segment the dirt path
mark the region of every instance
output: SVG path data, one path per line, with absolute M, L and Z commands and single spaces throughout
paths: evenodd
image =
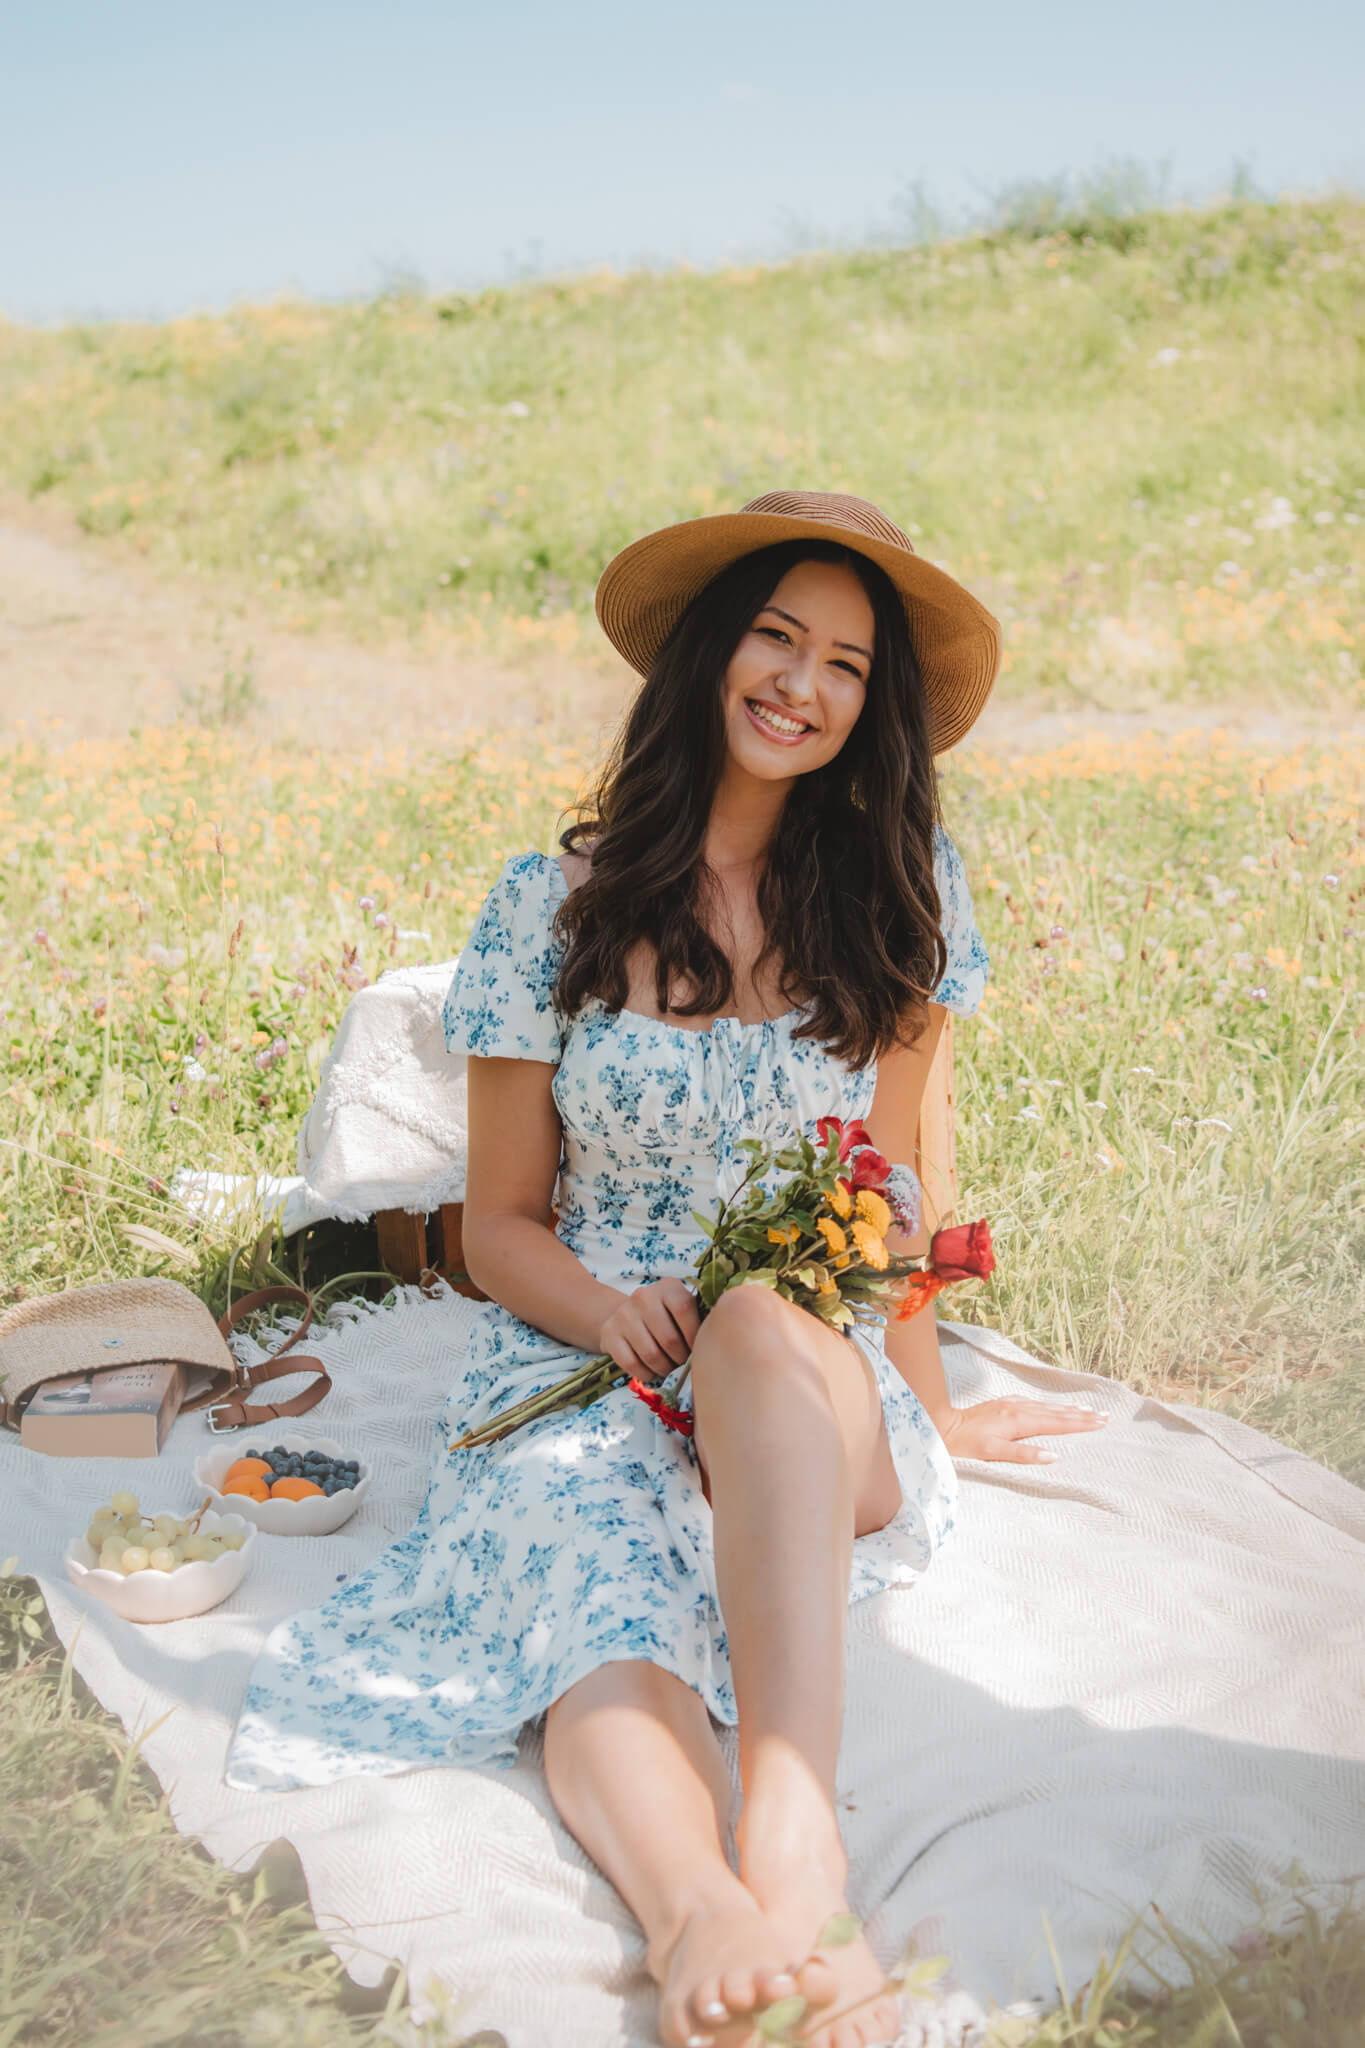
M 438 743 L 468 729 L 608 728 L 628 688 L 628 673 L 546 667 L 515 674 L 456 652 L 432 657 L 284 631 L 238 595 L 159 577 L 125 547 L 90 540 L 47 509 L 0 497 L 0 741 L 23 725 L 60 745 L 84 737 L 118 739 L 135 727 L 187 720 L 211 724 L 236 711 L 242 728 L 352 751 L 380 741 Z M 1306 711 L 1299 715 L 1256 707 L 1168 705 L 1130 714 L 1080 707 L 1059 712 L 996 696 L 978 722 L 969 745 L 1006 753 L 1044 749 L 1098 728 L 1115 738 L 1146 731 L 1235 728 L 1240 738 L 1277 744 L 1365 735 L 1365 716 Z

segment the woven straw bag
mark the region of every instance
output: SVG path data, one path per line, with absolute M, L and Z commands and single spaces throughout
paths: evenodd
M 43 1381 L 74 1373 L 153 1363 L 177 1363 L 185 1368 L 189 1391 L 181 1410 L 209 1408 L 209 1427 L 217 1433 L 308 1412 L 330 1391 L 331 1378 L 318 1358 L 292 1351 L 311 1323 L 312 1300 L 303 1290 L 285 1286 L 262 1289 L 241 1298 L 220 1321 L 185 1286 L 163 1277 L 114 1281 L 27 1300 L 0 1314 L 0 1424 L 17 1429 L 26 1403 Z M 225 1340 L 239 1322 L 258 1310 L 287 1302 L 303 1305 L 299 1326 L 272 1357 L 249 1369 L 238 1364 Z M 312 1370 L 313 1384 L 285 1401 L 249 1405 L 245 1396 L 265 1382 Z

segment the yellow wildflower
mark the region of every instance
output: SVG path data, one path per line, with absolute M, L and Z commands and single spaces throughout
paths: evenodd
M 889 1262 L 889 1256 L 881 1235 L 869 1222 L 855 1220 L 850 1227 L 850 1234 L 863 1261 L 875 1270 L 884 1270 Z
M 795 1225 L 780 1229 L 769 1226 L 767 1233 L 768 1241 L 775 1245 L 784 1246 L 794 1242 L 799 1233 Z
M 834 1190 L 827 1199 L 836 1216 L 842 1220 L 847 1220 L 852 1212 L 852 1200 L 846 1184 L 841 1181 L 836 1183 Z
M 858 1193 L 856 1199 L 856 1211 L 858 1218 L 870 1225 L 882 1237 L 891 1228 L 893 1220 L 892 1211 L 883 1197 L 874 1191 L 865 1189 Z
M 816 1228 L 824 1238 L 830 1252 L 837 1253 L 845 1251 L 847 1244 L 847 1238 L 839 1223 L 828 1217 L 818 1217 L 816 1221 Z

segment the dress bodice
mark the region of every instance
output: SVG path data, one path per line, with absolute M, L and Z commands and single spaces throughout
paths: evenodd
M 748 1161 L 737 1147 L 743 1137 L 782 1142 L 801 1131 L 813 1136 L 819 1118 L 866 1116 L 875 1089 L 876 1063 L 854 1070 L 833 1057 L 818 1040 L 794 1036 L 802 1011 L 750 1025 L 722 1016 L 705 1031 L 663 1022 L 629 1010 L 611 1011 L 597 998 L 571 1018 L 554 1007 L 554 983 L 561 951 L 551 921 L 569 886 L 556 859 L 530 851 L 507 862 L 461 955 L 444 1010 L 447 1045 L 477 1056 L 534 1058 L 555 1065 L 553 1095 L 563 1128 L 558 1234 L 599 1279 L 623 1286 L 690 1271 L 704 1240 L 691 1211 L 707 1214 L 736 1187 Z M 934 998 L 965 1015 L 975 1008 L 989 967 L 958 856 L 946 833 L 940 833 L 935 858 L 949 962 Z

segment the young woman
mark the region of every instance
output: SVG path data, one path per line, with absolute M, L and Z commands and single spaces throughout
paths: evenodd
M 1032 1460 L 1025 1438 L 1098 1425 L 1090 1411 L 1002 1401 L 952 1410 L 930 1314 L 850 1339 L 759 1289 L 728 1293 L 704 1321 L 685 1279 L 702 1241 L 695 1219 L 738 1183 L 741 1138 L 812 1132 L 820 1116 L 863 1117 L 887 1158 L 911 1162 L 919 1103 L 946 1009 L 974 1011 L 988 966 L 957 850 L 939 822 L 934 757 L 966 732 L 991 688 L 999 647 L 991 616 L 864 500 L 802 492 L 646 536 L 610 564 L 597 594 L 604 629 L 646 678 L 589 813 L 564 835 L 561 858 L 530 852 L 507 862 L 461 958 L 445 1011 L 448 1044 L 469 1054 L 468 1268 L 491 1298 L 447 1405 L 430 1490 L 414 1530 L 320 1610 L 277 1630 L 256 1670 L 228 1769 L 232 1783 L 279 1788 L 426 1764 L 510 1762 L 518 1730 L 543 1714 L 547 1779 L 561 1817 L 642 1922 L 665 2042 L 740 2048 L 763 2005 L 798 1992 L 809 2002 L 801 2033 L 821 2048 L 858 2048 L 895 2039 L 898 2011 L 866 1942 L 821 1947 L 820 1934 L 847 1903 L 835 1794 L 848 1600 L 915 1580 L 952 1524 L 955 1456 Z M 627 1388 L 485 1448 L 449 1453 L 448 1440 L 603 1351 L 643 1381 L 691 1360 L 692 1438 L 668 1430 Z M 743 1802 L 730 1866 L 730 1781 L 713 1727 L 737 1722 Z

